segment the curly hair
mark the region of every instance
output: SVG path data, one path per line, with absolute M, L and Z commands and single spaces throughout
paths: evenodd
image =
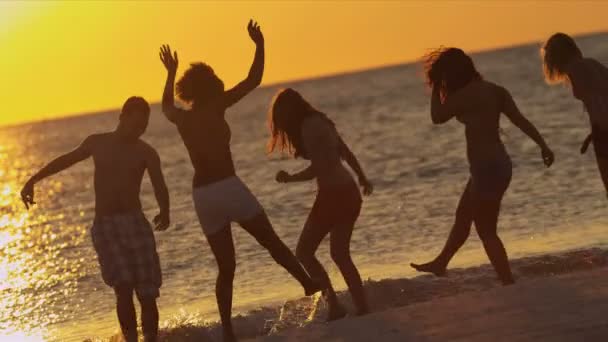
M 192 63 L 189 68 L 185 71 L 183 76 L 179 80 L 176 85 L 177 96 L 183 101 L 187 103 L 191 103 L 201 101 L 207 101 L 221 94 L 224 90 L 224 85 L 221 79 L 217 76 L 212 68 L 204 63 L 201 62 L 197 63 Z
M 432 51 L 423 57 L 424 59 L 423 65 L 427 83 L 430 88 L 438 86 L 442 97 L 446 97 L 451 93 L 463 87 L 473 80 L 482 79 L 481 75 L 476 69 L 471 57 L 466 54 L 463 50 L 456 48 L 447 48 L 441 47 Z
M 570 62 L 576 59 L 582 58 L 582 54 L 575 42 L 569 35 L 562 33 L 555 33 L 544 44 L 541 49 L 541 55 L 543 62 L 543 68 L 545 76 L 545 80 L 549 83 L 557 83 L 565 81 L 568 82 L 569 80 L 566 73 L 566 68 Z

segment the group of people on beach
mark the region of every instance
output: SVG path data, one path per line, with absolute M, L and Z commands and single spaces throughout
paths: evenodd
M 215 257 L 219 270 L 216 286 L 216 295 L 225 341 L 236 341 L 231 321 L 235 267 L 235 253 L 230 225 L 235 221 L 256 239 L 302 286 L 307 297 L 321 291 L 328 304 L 328 321 L 339 319 L 348 314 L 339 302 L 326 271 L 314 254 L 325 236 L 330 235 L 330 254 L 344 278 L 353 299 L 357 316 L 370 312 L 360 275 L 350 256 L 350 241 L 355 223 L 360 213 L 363 195 L 372 195 L 373 188 L 355 155 L 340 135 L 333 121 L 308 102 L 294 89 L 281 89 L 272 101 L 268 119 L 269 135 L 268 152 L 278 151 L 310 161 L 310 166 L 297 173 L 277 172 L 276 181 L 282 183 L 316 180 L 318 187 L 317 196 L 304 226 L 294 254 L 278 237 L 262 206 L 236 173 L 230 148 L 231 130 L 225 118 L 225 111 L 261 84 L 264 68 L 264 37 L 258 24 L 250 20 L 247 30 L 256 47 L 255 56 L 248 76 L 228 91 L 210 66 L 204 63 L 193 63 L 176 83 L 179 56 L 164 44 L 160 50 L 160 58 L 168 73 L 162 100 L 162 110 L 167 120 L 175 125 L 189 154 L 194 169 L 193 202 L 201 227 Z M 26 208 L 34 204 L 34 184 L 91 156 L 94 162 L 95 217 L 91 233 L 104 282 L 115 290 L 117 314 L 122 333 L 127 341 L 138 341 L 137 322 L 133 298 L 134 292 L 140 302 L 142 328 L 145 341 L 157 341 L 159 316 L 156 301 L 162 281 L 160 265 L 151 224 L 144 216 L 139 196 L 143 174 L 148 171 L 161 212 L 153 219 L 154 229 L 162 231 L 170 226 L 169 196 L 157 151 L 140 138 L 147 128 L 150 112 L 149 104 L 142 97 L 131 97 L 123 105 L 116 130 L 110 132 L 90 135 L 76 149 L 53 160 L 28 180 L 20 193 Z M 459 48 L 440 48 L 427 55 L 424 64 L 427 82 L 432 91 L 430 107 L 432 123 L 441 124 L 455 118 L 465 125 L 470 176 L 457 207 L 454 224 L 443 249 L 433 261 L 410 265 L 419 271 L 444 275 L 451 259 L 468 238 L 473 222 L 501 282 L 506 285 L 514 283 L 506 251 L 497 233 L 497 224 L 502 198 L 510 183 L 512 172 L 511 160 L 499 136 L 499 117 L 504 114 L 539 146 L 544 164 L 548 167 L 555 161 L 553 153 L 537 129 L 521 113 L 508 90 L 483 78 L 468 55 Z M 592 141 L 601 177 L 608 190 L 608 69 L 594 59 L 584 57 L 572 38 L 560 32 L 550 37 L 541 50 L 547 81 L 566 82 L 571 86 L 575 97 L 583 102 L 590 118 L 592 134 L 584 141 L 583 152 Z M 174 102 L 174 89 L 180 100 L 189 105 L 190 109 L 178 108 Z M 341 161 L 346 162 L 358 177 L 356 182 Z

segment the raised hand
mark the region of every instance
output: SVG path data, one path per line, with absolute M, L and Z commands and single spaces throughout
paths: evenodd
M 35 204 L 34 199 L 34 186 L 33 182 L 29 181 L 24 185 L 24 186 L 20 193 L 22 201 L 28 210 L 31 205 Z
M 177 70 L 178 66 L 178 56 L 176 50 L 172 55 L 171 50 L 169 45 L 162 45 L 160 49 L 160 51 L 159 55 L 162 62 L 169 73 L 171 73 L 175 74 Z
M 247 27 L 249 35 L 252 40 L 256 45 L 263 44 L 264 42 L 264 38 L 260 27 L 256 21 L 250 20 Z
M 163 231 L 167 229 L 169 227 L 170 223 L 170 219 L 168 214 L 161 213 L 154 217 L 153 221 L 155 226 L 154 230 L 159 231 Z

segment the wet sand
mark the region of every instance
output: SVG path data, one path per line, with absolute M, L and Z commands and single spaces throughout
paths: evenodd
M 324 322 L 327 312 L 326 303 L 317 296 L 289 300 L 278 306 L 263 307 L 235 316 L 233 322 L 237 336 L 243 341 L 281 342 L 288 341 L 533 341 L 608 341 L 608 249 L 593 248 L 553 254 L 545 254 L 512 260 L 513 271 L 519 283 L 503 288 L 490 265 L 449 269 L 446 278 L 423 275 L 411 278 L 384 279 L 378 281 L 369 279 L 363 282 L 373 310 L 372 314 L 362 317 L 350 317 L 328 324 Z M 178 314 L 162 319 L 160 337 L 161 342 L 221 342 L 221 328 L 217 321 L 209 320 L 194 311 L 183 310 Z M 340 291 L 337 296 L 348 311 L 353 313 L 353 304 L 347 291 Z M 121 341 L 117 333 L 109 341 Z M 93 342 L 109 340 L 92 338 Z
M 595 270 L 571 273 L 552 277 L 522 281 L 515 285 L 507 287 L 497 287 L 486 291 L 461 294 L 375 313 L 362 317 L 353 317 L 329 324 L 315 324 L 299 329 L 291 329 L 269 337 L 255 339 L 255 341 L 275 342 L 284 341 L 554 341 L 608 341 L 608 267 L 602 267 Z

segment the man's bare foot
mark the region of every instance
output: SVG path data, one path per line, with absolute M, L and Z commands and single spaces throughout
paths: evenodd
M 327 317 L 326 322 L 329 322 L 344 318 L 347 314 L 346 310 L 339 304 L 335 304 L 335 305 L 330 306 Z
M 446 275 L 446 268 L 439 265 L 433 262 L 428 262 L 430 263 L 421 264 L 417 264 L 411 263 L 410 266 L 420 272 L 424 272 L 433 273 L 435 276 L 442 277 Z
M 312 280 L 310 285 L 306 288 L 305 289 L 305 296 L 311 296 L 318 292 L 319 292 L 325 289 L 326 288 L 319 283 L 313 280 Z

